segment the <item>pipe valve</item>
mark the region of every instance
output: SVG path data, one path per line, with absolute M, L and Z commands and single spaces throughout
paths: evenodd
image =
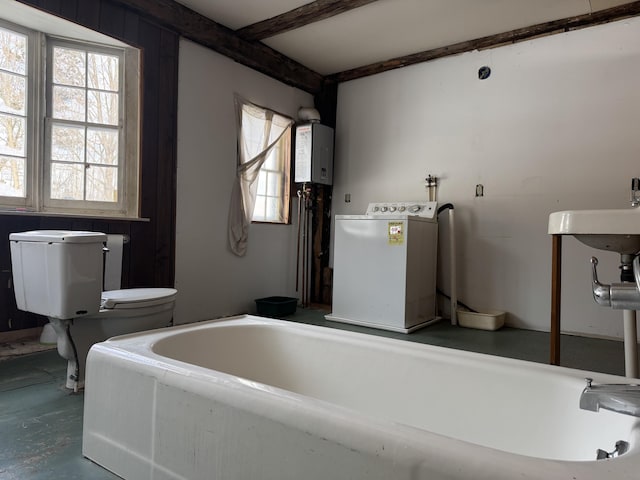
M 616 283 L 609 285 L 600 283 L 597 276 L 597 268 L 598 260 L 595 256 L 591 258 L 592 270 L 592 291 L 594 299 L 598 305 L 609 306 L 614 309 L 631 310 L 636 310 L 640 309 L 640 291 L 636 283 L 630 282 Z M 639 264 L 636 259 L 634 267 Z
M 640 178 L 636 177 L 634 177 L 633 179 L 632 177 L 631 188 L 631 203 L 632 207 L 636 207 L 640 206 Z

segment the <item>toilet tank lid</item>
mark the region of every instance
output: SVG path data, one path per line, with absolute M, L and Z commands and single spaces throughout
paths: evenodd
M 107 238 L 106 234 L 99 232 L 80 231 L 60 230 L 36 230 L 32 231 L 12 233 L 9 236 L 10 241 L 46 242 L 47 243 L 102 243 L 106 242 Z
M 131 288 L 133 289 L 112 290 L 102 292 L 102 296 L 101 307 L 105 309 L 134 308 L 138 308 L 162 304 L 174 301 L 177 293 L 177 289 L 167 288 Z

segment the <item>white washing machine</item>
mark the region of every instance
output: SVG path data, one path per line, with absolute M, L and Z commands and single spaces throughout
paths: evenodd
M 436 315 L 436 271 L 438 230 L 436 202 L 404 202 L 400 203 L 370 203 L 366 215 L 335 215 L 333 294 L 332 313 L 324 317 L 330 320 L 407 333 L 431 324 L 440 319 Z

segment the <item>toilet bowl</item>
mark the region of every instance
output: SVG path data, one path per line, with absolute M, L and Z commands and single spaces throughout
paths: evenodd
M 172 321 L 174 307 L 177 290 L 169 288 L 142 288 L 107 291 L 102 293 L 101 309 L 96 313 L 70 319 L 48 318 L 57 335 L 57 347 L 59 355 L 67 361 L 66 387 L 75 390 L 84 388 L 86 358 L 92 345 L 106 340 L 111 337 L 170 326 Z
M 115 336 L 169 326 L 172 320 L 177 291 L 172 288 L 139 288 L 102 291 L 104 262 L 103 251 L 107 236 L 99 232 L 57 231 L 42 230 L 10 234 L 12 270 L 16 300 L 19 309 L 47 316 L 56 334 L 58 353 L 68 361 L 66 387 L 75 390 L 83 388 L 86 358 L 92 345 Z

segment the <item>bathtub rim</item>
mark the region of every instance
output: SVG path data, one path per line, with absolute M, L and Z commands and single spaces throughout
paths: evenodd
M 405 455 L 413 464 L 428 461 L 432 466 L 442 462 L 444 456 L 465 446 L 472 450 L 474 458 L 464 457 L 467 462 L 485 465 L 492 457 L 512 474 L 521 472 L 525 465 L 530 473 L 538 472 L 542 466 L 546 473 L 571 474 L 586 479 L 605 478 L 601 475 L 623 475 L 615 478 L 635 478 L 627 475 L 640 469 L 640 419 L 631 428 L 632 446 L 628 453 L 611 461 L 553 459 L 523 455 L 478 444 L 389 420 L 375 418 L 340 405 L 201 366 L 158 354 L 152 348 L 158 341 L 182 332 L 219 327 L 247 325 L 275 326 L 304 331 L 309 329 L 324 336 L 346 335 L 354 340 L 379 342 L 404 349 L 428 350 L 451 357 L 462 357 L 462 360 L 482 356 L 492 363 L 512 368 L 515 363 L 560 377 L 576 377 L 575 372 L 580 372 L 579 377 L 591 376 L 599 382 L 624 381 L 625 377 L 568 368 L 414 342 L 327 327 L 247 315 L 238 315 L 149 331 L 133 333 L 114 337 L 93 347 L 96 353 L 114 356 L 121 362 L 147 364 L 162 371 L 158 377 L 187 389 L 192 381 L 214 392 L 232 392 L 239 405 L 247 411 L 256 412 L 254 408 L 245 407 L 254 404 L 257 390 L 262 394 L 260 401 L 268 403 L 269 408 L 262 408 L 260 414 L 272 420 L 287 424 L 294 428 L 301 427 L 290 422 L 287 408 L 296 407 L 299 414 L 302 406 L 306 421 L 320 420 L 319 413 L 329 413 L 332 423 L 314 423 L 315 427 L 321 425 L 326 438 L 339 442 L 341 437 L 336 432 L 352 433 L 354 427 L 361 440 L 369 440 L 372 431 L 386 435 L 400 445 L 406 445 Z M 502 478 L 501 470 L 481 473 L 475 470 L 476 478 Z M 416 431 L 421 438 L 418 443 L 415 438 Z

